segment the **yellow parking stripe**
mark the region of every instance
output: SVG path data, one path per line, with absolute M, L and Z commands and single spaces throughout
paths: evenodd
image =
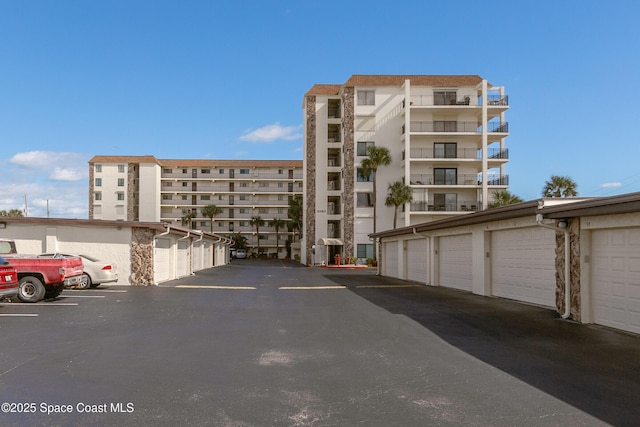
M 203 289 L 212 289 L 235 290 L 254 290 L 258 289 L 256 287 L 242 286 L 221 286 L 187 285 L 177 285 L 176 288 L 180 288 Z

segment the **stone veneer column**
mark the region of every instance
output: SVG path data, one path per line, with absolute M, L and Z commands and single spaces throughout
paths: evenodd
M 154 284 L 154 247 L 153 243 L 155 232 L 146 228 L 133 227 L 131 230 L 131 275 L 129 281 L 131 285 L 138 286 L 146 286 Z
M 306 164 L 307 168 L 304 180 L 306 200 L 304 219 L 306 227 L 305 243 L 306 249 L 306 256 L 305 265 L 313 265 L 312 256 L 313 256 L 312 249 L 315 243 L 316 233 L 315 227 L 316 217 L 316 138 L 316 97 L 311 95 L 306 98 L 305 112 L 306 112 L 306 142 Z
M 95 165 L 89 162 L 89 198 L 88 215 L 88 219 L 94 219 L 94 193 L 95 171 Z
M 128 221 L 135 221 L 139 219 L 139 215 L 137 215 L 136 208 L 135 185 L 136 175 L 135 169 L 137 164 L 129 163 L 127 167 L 127 192 L 126 196 L 127 204 L 127 208 L 126 217 Z
M 355 147 L 354 110 L 354 87 L 345 87 L 343 93 L 343 157 L 344 161 L 343 172 L 343 227 L 344 255 L 346 256 L 356 256 L 354 245 L 354 188 L 355 182 L 354 151 Z
M 581 322 L 580 286 L 580 218 L 574 218 L 568 221 L 568 227 L 570 239 L 570 312 L 572 320 Z M 565 253 L 564 255 L 565 242 L 564 233 L 556 232 L 556 306 L 559 313 L 564 313 L 565 309 L 564 294 L 565 296 L 565 275 L 564 271 L 565 261 Z

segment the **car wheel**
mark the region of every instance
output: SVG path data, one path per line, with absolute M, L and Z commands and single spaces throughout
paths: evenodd
M 39 301 L 43 299 L 46 291 L 42 283 L 38 278 L 31 276 L 25 276 L 19 280 L 19 284 L 18 297 L 21 301 L 30 303 L 34 303 Z
M 90 277 L 87 273 L 83 273 L 80 282 L 77 286 L 78 289 L 87 289 L 92 286 L 92 282 Z
M 44 298 L 46 299 L 50 299 L 55 298 L 61 294 L 64 289 L 64 285 L 58 285 L 49 290 L 46 290 L 45 293 Z

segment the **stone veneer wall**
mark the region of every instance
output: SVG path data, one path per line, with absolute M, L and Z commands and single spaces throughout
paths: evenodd
M 312 250 L 315 240 L 316 232 L 315 228 L 316 212 L 316 118 L 316 97 L 311 95 L 306 97 L 306 104 L 305 108 L 306 116 L 306 161 L 307 169 L 305 179 L 306 208 L 304 218 L 306 229 L 305 242 L 306 258 L 303 262 L 307 265 L 313 265 Z
M 89 166 L 89 192 L 88 196 L 89 200 L 88 213 L 88 219 L 94 219 L 94 193 L 95 171 L 95 165 L 90 163 Z
M 354 93 L 355 91 L 353 87 L 345 87 L 342 98 L 343 106 L 343 156 L 344 160 L 343 173 L 343 181 L 344 185 L 343 198 L 343 228 L 344 256 L 356 255 L 354 245 L 354 201 L 355 169 L 354 164 L 355 160 L 354 151 L 355 147 L 354 110 Z
M 126 196 L 127 202 L 126 210 L 127 208 L 126 217 L 128 221 L 135 221 L 139 219 L 139 216 L 137 211 L 136 194 L 135 188 L 136 180 L 136 164 L 129 163 L 127 169 L 127 192 Z
M 131 274 L 129 282 L 133 286 L 146 286 L 154 284 L 154 247 L 153 243 L 155 231 L 144 228 L 131 227 Z
M 568 226 L 570 241 L 570 313 L 573 320 L 580 322 L 581 307 L 580 300 L 580 218 L 573 218 L 568 222 Z M 565 309 L 564 297 L 565 281 L 564 273 L 565 263 L 565 242 L 564 233 L 556 232 L 556 239 L 556 306 L 559 313 L 564 313 Z

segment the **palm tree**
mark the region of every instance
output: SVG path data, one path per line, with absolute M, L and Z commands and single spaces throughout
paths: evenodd
M 489 203 L 488 208 L 494 208 L 502 206 L 506 206 L 512 204 L 524 202 L 521 198 L 511 193 L 507 190 L 502 191 L 498 191 L 493 194 L 493 202 Z
M 233 240 L 235 249 L 247 249 L 247 238 L 239 232 L 237 232 L 230 236 L 231 240 Z
M 294 230 L 294 238 L 295 236 L 295 231 L 298 230 L 299 237 L 301 237 L 303 214 L 303 199 L 299 194 L 289 199 L 288 217 L 292 220 L 289 223 L 293 232 Z
M 260 253 L 260 239 L 259 230 L 260 226 L 263 226 L 265 222 L 264 221 L 260 216 L 253 216 L 249 222 L 251 226 L 255 226 L 256 230 L 257 244 L 257 254 L 259 257 Z
M 216 215 L 221 213 L 222 211 L 223 210 L 215 205 L 207 205 L 202 209 L 202 213 L 204 217 L 206 217 L 210 219 L 210 231 L 213 232 L 213 219 Z
M 21 210 L 17 209 L 11 209 L 7 211 L 5 210 L 1 210 L 0 213 L 0 217 L 23 217 L 23 213 Z
M 543 197 L 560 197 L 564 198 L 569 197 L 573 197 L 578 195 L 577 189 L 577 185 L 569 176 L 564 176 L 552 175 L 550 179 L 546 182 L 542 192 Z
M 376 195 L 377 191 L 376 184 L 376 177 L 379 166 L 385 166 L 390 164 L 392 160 L 390 152 L 386 147 L 369 146 L 367 149 L 367 153 L 368 157 L 361 162 L 360 176 L 365 179 L 371 178 L 374 190 L 372 194 L 373 214 L 373 232 L 377 232 L 376 221 L 377 216 L 376 201 Z M 377 259 L 377 246 L 374 242 L 374 260 Z
M 403 205 L 412 201 L 413 197 L 411 188 L 400 181 L 397 181 L 389 184 L 388 189 L 389 192 L 385 201 L 385 205 L 390 207 L 394 206 L 393 228 L 396 228 L 398 208 Z
M 196 212 L 191 210 L 185 209 L 183 209 L 182 214 L 183 212 L 182 220 L 181 218 L 182 225 L 187 225 L 190 227 L 194 218 L 196 217 Z
M 285 226 L 287 221 L 280 219 L 275 218 L 277 219 L 274 219 L 269 222 L 269 226 L 274 227 L 276 232 L 276 257 L 278 257 L 279 249 L 279 230 Z

